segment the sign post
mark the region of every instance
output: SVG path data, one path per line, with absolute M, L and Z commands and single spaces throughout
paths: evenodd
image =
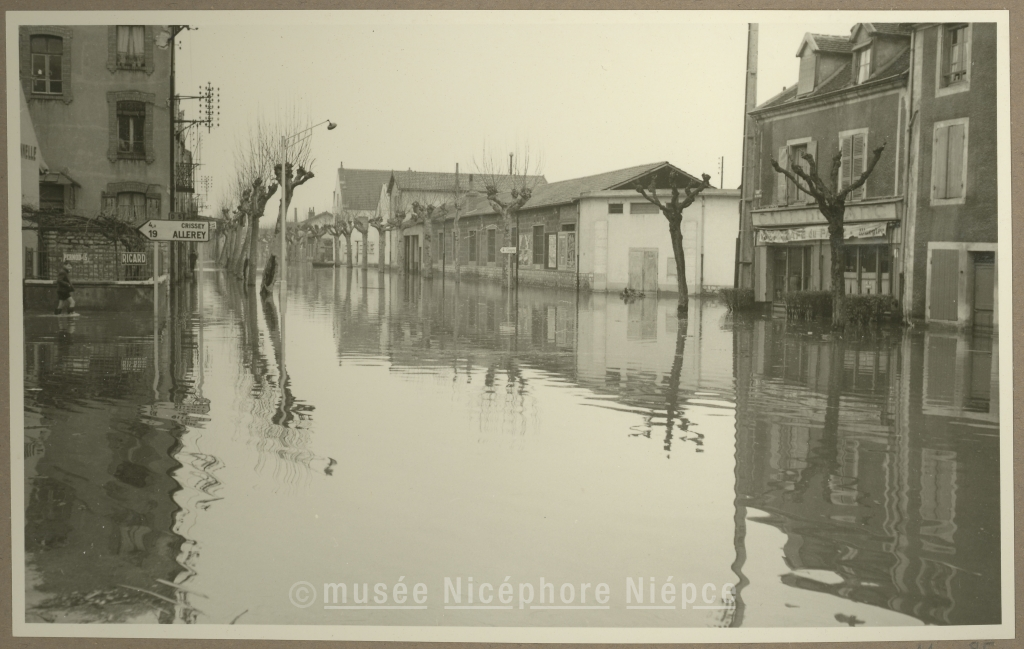
M 148 239 L 155 242 L 159 241 L 208 242 L 210 237 L 209 223 L 204 221 L 149 220 L 138 228 L 139 232 Z

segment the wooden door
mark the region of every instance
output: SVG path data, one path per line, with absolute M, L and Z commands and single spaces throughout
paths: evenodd
M 643 291 L 645 294 L 652 295 L 656 294 L 658 290 L 658 254 L 656 250 L 648 250 L 644 252 L 643 265 Z
M 930 303 L 929 318 L 933 320 L 956 321 L 958 317 L 958 302 L 959 250 L 943 250 L 937 249 L 932 251 L 931 260 L 931 285 L 929 295 Z
M 995 267 L 993 253 L 975 253 L 974 258 L 974 288 L 973 322 L 976 327 L 992 328 L 994 324 L 994 307 Z

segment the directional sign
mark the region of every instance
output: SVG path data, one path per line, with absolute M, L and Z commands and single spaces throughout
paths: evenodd
M 162 241 L 205 242 L 209 241 L 209 223 L 202 221 L 149 220 L 137 229 L 150 241 Z
M 501 247 L 500 249 L 500 253 L 503 254 L 514 254 L 516 253 L 517 249 L 516 247 Z

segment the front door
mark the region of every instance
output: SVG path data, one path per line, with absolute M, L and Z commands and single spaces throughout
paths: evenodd
M 958 317 L 958 288 L 959 266 L 959 251 L 954 249 L 934 249 L 931 253 L 931 284 L 929 294 L 929 319 L 933 320 L 956 321 Z
M 631 248 L 629 252 L 629 271 L 627 288 L 647 294 L 656 294 L 658 290 L 658 250 Z
M 974 297 L 973 314 L 974 326 L 980 328 L 992 328 L 994 324 L 994 313 L 995 261 L 994 253 L 990 252 L 973 253 L 974 267 L 974 280 L 973 293 Z

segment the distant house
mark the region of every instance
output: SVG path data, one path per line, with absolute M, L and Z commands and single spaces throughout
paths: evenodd
M 599 291 L 619 291 L 627 287 L 648 293 L 674 293 L 678 291 L 673 254 L 666 220 L 659 210 L 633 189 L 637 181 L 648 186 L 653 179 L 663 198 L 667 198 L 671 173 L 696 184 L 700 180 L 665 161 L 574 179 L 536 185 L 531 198 L 513 222 L 513 239 L 516 243 L 517 275 L 521 284 L 568 287 Z M 738 190 L 709 189 L 684 214 L 683 231 L 689 291 L 699 293 L 711 287 L 732 286 L 737 225 Z M 500 252 L 502 236 L 500 220 L 482 195 L 471 197 L 469 207 L 460 222 L 461 242 L 454 242 L 450 214 L 444 223 L 434 224 L 434 267 L 452 272 L 451 257 L 440 254 L 459 244 L 463 274 L 500 278 L 504 256 Z M 416 271 L 421 254 L 413 248 L 414 254 L 406 256 L 408 270 Z

